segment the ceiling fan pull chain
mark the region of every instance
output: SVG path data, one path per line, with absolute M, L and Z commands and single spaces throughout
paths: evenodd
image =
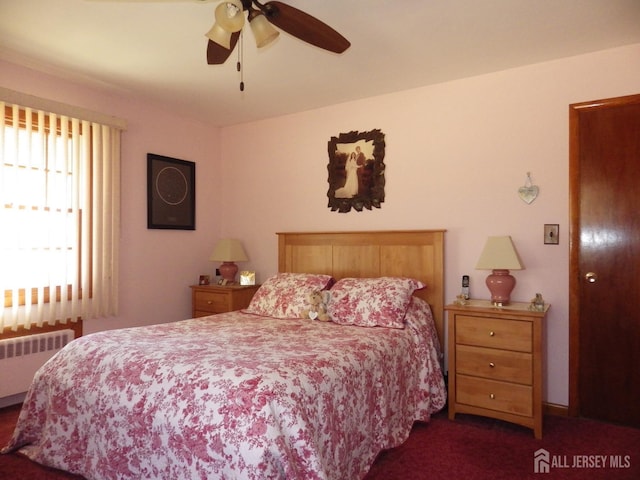
M 244 91 L 243 71 L 242 67 L 243 59 L 243 48 L 244 44 L 243 39 L 243 32 L 241 31 L 240 33 L 238 54 L 237 71 L 240 72 L 240 91 Z

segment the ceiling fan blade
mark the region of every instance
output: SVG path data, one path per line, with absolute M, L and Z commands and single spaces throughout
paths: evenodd
M 238 41 L 241 32 L 239 31 L 231 34 L 230 44 L 230 48 L 228 49 L 216 43 L 211 40 L 208 40 L 207 51 L 207 64 L 211 65 L 222 64 L 227 60 L 231 53 L 234 49 Z
M 342 53 L 350 46 L 350 42 L 339 33 L 329 26 L 312 16 L 298 9 L 278 1 L 271 1 L 264 4 L 262 10 L 269 21 L 279 28 L 299 39 L 323 49 L 337 53 Z

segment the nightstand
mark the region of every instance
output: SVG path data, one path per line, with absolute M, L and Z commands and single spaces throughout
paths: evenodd
M 494 307 L 490 301 L 470 300 L 466 306 L 448 305 L 444 308 L 448 313 L 448 355 L 449 383 L 448 387 L 449 419 L 454 420 L 456 412 L 486 416 L 518 424 L 533 429 L 535 438 L 540 439 L 542 435 L 542 368 L 543 356 L 542 345 L 544 322 L 549 305 L 545 305 L 544 311 L 531 311 L 528 303 L 514 303 L 501 307 Z
M 253 296 L 259 287 L 259 285 L 244 286 L 238 285 L 225 286 L 213 285 L 191 285 L 192 293 L 192 315 L 194 318 L 232 311 L 247 308 Z

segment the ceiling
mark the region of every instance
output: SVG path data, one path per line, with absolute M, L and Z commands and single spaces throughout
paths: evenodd
M 358 99 L 634 43 L 640 43 L 640 0 L 627 0 L 283 0 L 290 5 L 317 17 L 344 35 L 353 45 L 342 54 L 335 54 L 307 44 L 283 32 L 276 41 L 258 51 L 249 28 L 245 26 L 243 54 L 244 93 L 239 90 L 240 75 L 236 69 L 238 47 L 224 65 L 206 65 L 207 32 L 214 22 L 215 0 L 0 0 L 0 59 L 50 73 L 84 84 L 110 89 L 160 104 L 176 113 L 219 126 L 232 125 L 302 111 Z

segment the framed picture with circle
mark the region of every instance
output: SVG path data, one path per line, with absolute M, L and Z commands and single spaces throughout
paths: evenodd
M 147 156 L 147 183 L 148 229 L 172 229 L 195 230 L 195 163 L 150 153 Z

